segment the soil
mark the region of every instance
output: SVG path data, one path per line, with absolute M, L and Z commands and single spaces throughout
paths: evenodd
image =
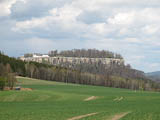
M 97 96 L 92 96 L 83 100 L 85 101 L 89 101 L 94 100 L 98 98 Z
M 125 112 L 127 113 L 122 113 L 114 116 L 111 120 L 119 120 L 131 112 Z
M 99 113 L 91 113 L 89 114 L 84 115 L 73 117 L 66 120 L 77 120 L 87 117 L 98 114 Z
M 24 91 L 32 91 L 34 89 L 30 88 L 22 88 L 19 90 Z

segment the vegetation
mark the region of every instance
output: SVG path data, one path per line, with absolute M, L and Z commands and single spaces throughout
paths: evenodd
M 0 62 L 1 68 L 9 68 L 8 70 L 12 71 L 12 72 L 17 74 L 15 75 L 26 76 L 32 78 L 42 79 L 51 81 L 55 81 L 69 83 L 73 83 L 89 85 L 94 85 L 110 87 L 123 88 L 131 89 L 136 90 L 150 90 L 159 91 L 160 85 L 155 82 L 152 81 L 147 79 L 140 73 L 136 70 L 134 70 L 127 66 L 120 66 L 116 64 L 111 65 L 108 69 L 104 68 L 102 64 L 101 66 L 100 64 L 99 69 L 96 70 L 96 66 L 92 68 L 93 67 L 88 66 L 84 67 L 86 65 L 80 66 L 83 69 L 71 69 L 58 66 L 52 66 L 50 65 L 33 62 L 24 62 L 20 60 L 14 59 L 16 58 L 11 58 L 5 55 L 1 54 L 0 55 Z M 12 82 L 8 83 L 11 87 L 13 86 Z M 4 70 L 0 71 L 3 73 Z M 7 73 L 12 73 L 8 71 Z M 9 78 L 13 78 L 11 77 L 6 77 Z
M 144 72 L 133 69 L 132 69 L 130 65 L 121 64 L 114 62 L 109 63 L 111 64 L 104 64 L 101 62 L 93 63 L 95 64 L 89 63 L 91 64 L 85 63 L 75 64 L 74 62 L 72 63 L 66 62 L 62 62 L 58 64 L 59 66 L 64 67 L 75 70 L 80 71 L 84 73 L 85 73 L 85 72 L 99 75 L 108 76 L 118 76 L 128 79 L 132 78 L 133 79 L 146 79 L 145 74 L 144 76 Z
M 97 114 L 90 116 L 82 118 L 81 120 L 112 120 L 116 115 L 120 115 L 124 113 L 128 113 L 119 120 L 159 120 L 160 116 L 160 110 L 159 112 L 160 104 L 160 100 L 159 102 L 160 97 L 159 93 L 153 92 L 136 91 L 132 91 L 124 89 L 113 88 L 92 86 L 73 84 L 69 84 L 54 82 L 25 78 L 18 78 L 18 83 L 24 88 L 32 88 L 32 91 L 10 91 L 0 92 L 0 119 L 3 120 L 67 120 L 70 118 L 77 116 L 84 115 L 92 113 L 97 113 Z M 97 98 L 89 101 L 85 101 L 86 98 L 90 98 L 91 96 L 95 96 Z
M 4 90 L 6 86 L 7 87 L 10 89 L 14 89 L 13 88 L 16 82 L 15 75 L 12 71 L 12 69 L 10 65 L 11 64 L 7 64 L 11 62 L 12 61 L 8 62 L 7 61 L 3 62 L 6 64 L 2 64 L 2 60 L 3 56 L 2 58 L 3 55 L 0 55 L 0 90 Z M 6 60 L 8 60 L 7 58 Z M 5 60 L 5 57 L 4 58 Z
M 4 90 L 5 85 L 6 81 L 6 78 L 4 77 L 0 77 L 0 90 Z
M 6 86 L 7 88 L 8 89 L 13 89 L 16 83 L 15 75 L 12 73 L 7 73 L 7 74 L 0 76 L 0 90 L 4 90 Z
M 123 58 L 120 54 L 116 54 L 112 52 L 104 50 L 100 51 L 95 49 L 86 49 L 88 50 L 84 49 L 72 49 L 74 50 L 69 50 L 57 52 L 59 51 L 55 50 L 49 52 L 49 56 L 53 57 L 56 56 L 72 57 L 80 57 L 95 58 L 110 58 L 123 59 Z

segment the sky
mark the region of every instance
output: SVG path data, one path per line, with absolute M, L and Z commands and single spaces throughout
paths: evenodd
M 48 53 L 48 51 L 57 49 L 58 50 L 68 50 L 76 48 L 79 49 L 84 48 L 86 49 L 91 48 L 95 48 L 101 50 L 107 50 L 119 53 L 124 57 L 126 64 L 130 64 L 133 68 L 147 72 L 157 71 L 160 70 L 160 24 L 160 0 L 0 0 L 0 50 L 7 54 L 7 55 L 16 57 L 21 56 L 25 53 Z

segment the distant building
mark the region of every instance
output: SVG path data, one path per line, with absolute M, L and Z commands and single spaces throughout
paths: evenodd
M 46 56 L 46 58 L 50 56 L 46 55 L 41 55 L 33 54 L 33 58 L 42 58 L 40 57 L 45 58 Z

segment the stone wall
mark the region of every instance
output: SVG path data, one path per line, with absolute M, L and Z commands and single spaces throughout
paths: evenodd
M 35 57 L 30 57 L 26 58 L 22 57 L 20 59 L 24 61 L 33 61 L 41 63 L 47 63 L 51 64 L 56 65 L 63 63 L 78 64 L 84 63 L 91 64 L 95 64 L 100 62 L 100 63 L 108 65 L 109 64 L 113 63 L 120 64 L 124 64 L 124 60 L 123 59 L 107 58 L 85 58 L 69 57 L 39 57 L 33 58 Z

